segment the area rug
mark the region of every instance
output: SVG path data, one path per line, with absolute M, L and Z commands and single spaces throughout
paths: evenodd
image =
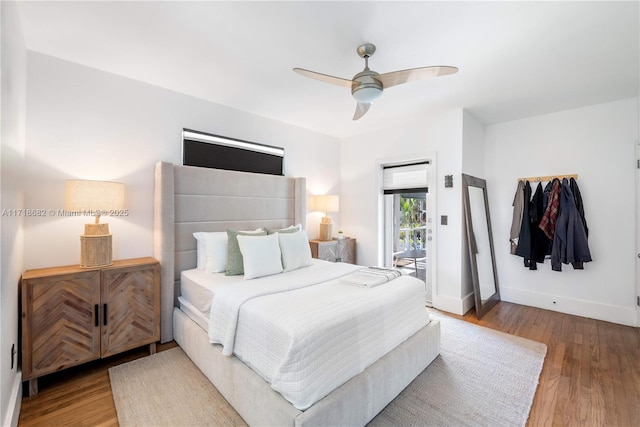
M 370 426 L 525 426 L 531 406 L 546 352 L 546 345 L 443 316 L 431 315 L 442 322 L 441 355 L 424 371 L 393 401 L 371 421 Z M 242 419 L 183 352 L 179 347 L 108 369 L 120 426 L 233 426 L 246 425 Z

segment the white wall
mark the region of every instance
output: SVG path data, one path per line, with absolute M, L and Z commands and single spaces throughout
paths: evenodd
M 484 158 L 485 154 L 484 139 L 484 127 L 481 122 L 470 113 L 466 109 L 463 113 L 462 133 L 462 169 L 463 173 L 480 178 L 485 178 L 485 169 Z M 461 254 L 462 261 L 461 270 L 461 296 L 463 300 L 463 312 L 466 312 L 473 307 L 474 303 L 473 294 L 473 286 L 468 248 L 468 243 L 466 226 L 463 210 Z
M 1 85 L 0 91 L 1 105 L 0 184 L 0 211 L 23 208 L 23 197 L 21 173 L 24 160 L 25 134 L 26 62 L 26 50 L 15 2 L 0 2 L 1 32 L 1 65 L 0 69 Z M 3 426 L 17 426 L 21 397 L 21 376 L 17 369 L 18 361 L 16 353 L 14 366 L 11 368 L 11 346 L 15 344 L 15 350 L 18 351 L 18 323 L 20 318 L 18 308 L 18 289 L 23 263 L 23 217 L 3 214 L 0 218 L 0 356 L 0 420 Z
M 470 175 L 480 178 L 484 178 L 485 168 L 484 155 L 485 157 L 484 136 L 484 125 L 474 116 L 469 112 L 465 110 L 463 113 L 463 133 L 462 169 L 464 173 Z
M 113 259 L 153 255 L 153 208 L 154 164 L 161 160 L 181 164 L 181 131 L 183 127 L 285 148 L 285 175 L 290 176 L 306 176 L 308 192 L 339 193 L 339 140 L 334 138 L 129 79 L 34 52 L 28 52 L 28 61 L 26 179 L 25 206 L 32 209 L 56 210 L 64 207 L 64 180 L 74 178 L 120 181 L 126 185 L 126 207 L 131 214 L 125 218 L 102 218 L 101 222 L 108 222 L 113 236 Z M 92 218 L 47 216 L 25 218 L 25 269 L 78 263 L 80 255 L 79 240 L 85 222 L 91 222 Z M 310 237 L 316 238 L 320 214 L 309 214 L 307 227 Z
M 378 232 L 378 203 L 379 195 L 376 182 L 376 163 L 383 159 L 409 158 L 413 155 L 418 158 L 435 153 L 437 170 L 434 175 L 436 198 L 436 214 L 434 218 L 437 275 L 436 292 L 433 303 L 438 308 L 457 313 L 462 312 L 461 293 L 461 225 L 462 215 L 460 175 L 462 171 L 462 110 L 456 109 L 432 114 L 420 121 L 343 139 L 341 149 L 341 227 L 346 234 L 357 239 L 357 263 L 363 265 L 378 265 L 378 247 L 381 242 L 381 237 Z M 444 188 L 444 175 L 454 175 L 454 188 Z M 440 215 L 448 215 L 448 225 L 440 225 Z
M 635 245 L 636 214 L 635 203 L 635 146 L 638 140 L 638 98 L 629 99 L 489 126 L 485 129 L 485 169 L 490 201 L 499 280 L 502 300 L 631 325 L 636 323 L 635 296 L 636 292 L 635 275 L 636 252 Z M 509 254 L 509 235 L 512 213 L 512 204 L 518 177 L 524 177 L 574 173 L 579 175 L 578 182 L 584 202 L 587 223 L 590 231 L 589 244 L 593 259 L 582 271 L 563 265 L 563 272 L 553 272 L 548 260 L 535 271 L 525 269 L 521 258 Z

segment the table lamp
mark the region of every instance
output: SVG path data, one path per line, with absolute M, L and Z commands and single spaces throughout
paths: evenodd
M 328 215 L 329 212 L 339 212 L 339 196 L 335 195 L 320 195 L 318 196 L 314 196 L 313 202 L 315 211 L 321 211 L 325 213 L 325 215 L 322 219 L 319 228 L 319 236 L 318 240 L 323 241 L 327 241 L 332 239 L 332 226 L 331 219 Z
M 80 180 L 67 180 L 65 187 L 65 210 L 75 212 L 79 215 L 90 215 L 95 216 L 95 223 L 84 225 L 84 235 L 80 235 L 81 245 L 81 259 L 80 266 L 84 268 L 102 267 L 112 265 L 112 236 L 109 232 L 108 224 L 99 222 L 101 214 L 124 208 L 124 184 L 115 182 Z

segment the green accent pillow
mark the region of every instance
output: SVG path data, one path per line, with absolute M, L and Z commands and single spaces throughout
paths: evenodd
M 274 234 L 277 233 L 293 233 L 297 232 L 301 230 L 301 226 L 299 225 L 295 225 L 297 226 L 291 226 L 286 228 L 278 229 L 273 229 L 265 228 L 268 235 Z
M 225 272 L 225 276 L 244 275 L 243 258 L 239 246 L 237 238 L 238 235 L 261 236 L 267 235 L 267 231 L 261 231 L 257 232 L 253 231 L 241 231 L 227 230 L 228 239 L 227 252 L 227 268 Z

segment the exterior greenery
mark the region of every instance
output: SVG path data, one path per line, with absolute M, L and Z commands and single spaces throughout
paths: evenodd
M 407 250 L 412 249 L 419 249 L 424 247 L 426 216 L 426 198 L 412 197 L 415 195 L 400 195 L 400 212 L 401 218 L 400 222 L 399 247 L 403 247 Z

